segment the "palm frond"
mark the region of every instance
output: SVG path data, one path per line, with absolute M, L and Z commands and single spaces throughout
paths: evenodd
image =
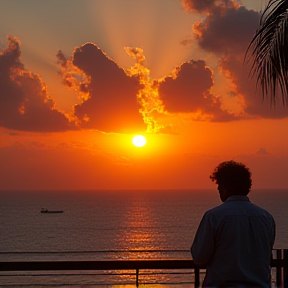
M 288 104 L 288 0 L 270 0 L 261 17 L 259 27 L 251 41 L 246 53 L 250 50 L 253 63 L 251 70 L 253 76 L 256 76 L 257 86 L 261 87 L 263 98 L 270 97 L 271 103 L 275 105 L 276 101 L 281 97 L 283 105 Z

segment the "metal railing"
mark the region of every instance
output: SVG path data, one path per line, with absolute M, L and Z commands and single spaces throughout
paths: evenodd
M 193 271 L 194 277 L 194 284 L 196 288 L 200 286 L 200 269 L 205 269 L 205 267 L 200 267 L 194 264 L 193 260 L 172 259 L 170 260 L 109 260 L 87 261 L 17 261 L 9 262 L 11 261 L 0 262 L 0 272 L 7 271 L 54 271 L 89 270 L 113 271 L 124 270 L 135 270 L 135 283 L 137 288 L 139 285 L 139 270 L 170 270 L 188 269 Z M 275 249 L 273 255 L 273 259 L 271 259 L 271 267 L 276 269 L 275 276 L 276 274 L 276 283 L 277 287 L 281 287 L 288 288 L 288 249 Z M 193 283 L 192 278 L 190 283 Z

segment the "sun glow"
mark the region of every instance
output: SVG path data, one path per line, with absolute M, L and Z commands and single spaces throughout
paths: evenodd
M 142 135 L 137 135 L 133 137 L 132 141 L 133 145 L 137 147 L 141 147 L 145 146 L 146 142 L 147 142 L 145 137 Z

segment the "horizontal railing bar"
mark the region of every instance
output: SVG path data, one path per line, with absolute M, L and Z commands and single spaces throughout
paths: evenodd
M 190 250 L 184 249 L 147 249 L 132 250 L 126 249 L 121 249 L 113 250 L 115 249 L 112 249 L 108 250 L 95 250 L 75 251 L 71 250 L 63 251 L 0 251 L 0 255 L 3 254 L 3 255 L 8 254 L 79 254 L 100 253 L 121 253 L 126 252 L 130 253 L 149 252 L 173 252 L 178 253 L 176 252 L 190 253 Z M 282 250 L 280 249 L 273 249 L 273 251 Z
M 178 272 L 168 272 L 164 271 L 166 272 L 151 272 L 147 273 L 145 272 L 141 272 L 141 275 L 149 276 L 150 275 L 191 275 L 194 273 L 192 272 L 182 272 L 184 271 Z
M 22 271 L 70 271 L 75 270 L 79 271 L 92 270 L 97 271 L 136 270 L 136 287 L 138 287 L 139 281 L 138 283 L 139 270 L 167 270 L 171 269 L 175 270 L 186 269 L 194 269 L 194 283 L 195 287 L 199 287 L 199 275 L 200 269 L 205 269 L 205 267 L 200 267 L 195 264 L 193 260 L 183 259 L 171 259 L 167 260 L 147 259 L 142 260 L 138 259 L 139 260 L 104 260 L 72 261 L 8 261 L 0 262 L 0 272 L 9 271 L 9 272 Z M 286 287 L 288 262 L 287 259 L 287 250 L 284 250 L 284 259 L 280 259 L 281 255 L 277 252 L 280 256 L 278 259 L 272 259 L 271 258 L 270 266 L 276 268 L 276 271 L 281 271 L 279 268 L 284 268 L 284 287 Z M 277 283 L 282 283 L 282 275 L 277 272 Z M 144 272 L 140 274 L 144 276 L 150 275 Z M 135 275 L 133 272 L 131 275 Z M 113 274 L 117 275 L 115 272 Z M 110 273 L 105 275 L 110 275 Z
M 34 261 L 0 262 L 0 271 L 22 271 L 57 270 L 124 270 L 147 269 L 192 269 L 196 267 L 193 260 L 98 260 L 96 261 Z
M 30 277 L 34 277 L 59 276 L 67 276 L 71 277 L 76 276 L 74 277 L 81 276 L 131 276 L 135 275 L 135 271 L 134 273 L 72 273 L 74 274 L 68 273 L 54 273 L 36 274 L 21 274 L 17 273 L 17 277 L 26 277 L 26 278 Z M 15 274 L 1 274 L 1 277 L 15 277 Z M 141 273 L 141 275 L 146 275 L 142 273 Z M 15 271 L 10 271 L 13 272 L 17 272 Z M 168 273 L 163 273 L 166 274 L 170 274 Z M 156 272 L 155 275 L 157 275 Z
M 194 264 L 193 260 L 174 259 L 176 260 L 106 260 L 84 261 L 14 261 L 0 262 L 0 271 L 35 271 L 48 270 L 52 271 L 59 270 L 115 270 L 156 269 L 190 269 L 201 268 L 205 269 L 205 267 L 200 267 Z M 283 259 L 271 259 L 271 267 L 287 267 L 287 262 Z
M 110 249 L 112 250 L 98 250 L 78 251 L 29 251 L 0 251 L 0 255 L 3 254 L 66 254 L 79 254 L 98 253 L 121 253 L 125 252 L 129 253 L 150 252 L 171 252 L 176 253 L 181 252 L 186 253 L 190 253 L 190 250 L 182 249 L 177 250 L 171 249 L 148 249 L 142 250 L 144 249 L 134 250 L 129 250 L 124 249 L 116 250 Z
M 158 284 L 163 285 L 184 285 L 191 284 L 191 281 L 187 282 L 188 281 L 176 282 L 159 282 L 155 281 L 157 282 L 143 282 L 140 284 L 145 285 L 153 285 L 157 284 L 160 285 Z
M 79 283 L 70 283 L 52 284 L 47 284 L 39 283 L 27 284 L 18 283 L 14 284 L 1 284 L 1 288 L 6 287 L 14 287 L 12 288 L 19 287 L 26 287 L 24 288 L 31 287 L 69 287 L 76 286 L 74 287 L 79 287 Z M 108 286 L 115 287 L 115 283 L 100 283 L 97 282 L 93 283 L 85 283 L 85 287 L 91 286 L 93 287 L 97 286 L 101 286 L 103 287 L 104 285 L 108 287 Z M 134 285 L 136 284 L 133 282 L 126 282 L 122 285 Z M 117 285 L 116 283 L 116 286 L 121 286 L 121 285 Z
M 59 276 L 59 275 L 63 276 L 67 276 L 71 277 L 76 276 L 74 277 L 81 276 L 131 276 L 135 275 L 135 271 L 134 273 L 72 273 L 74 274 L 68 273 L 48 273 L 42 274 L 21 274 L 17 273 L 17 277 L 34 277 L 53 276 Z M 141 276 L 168 275 L 193 275 L 193 272 L 184 272 L 180 271 L 182 272 L 165 272 L 143 273 L 142 271 Z M 15 277 L 15 274 L 1 274 L 1 277 Z M 11 272 L 15 272 L 17 271 L 13 271 Z

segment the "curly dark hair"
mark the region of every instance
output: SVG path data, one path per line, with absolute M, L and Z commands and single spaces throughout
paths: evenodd
M 221 163 L 215 168 L 213 172 L 210 176 L 211 180 L 216 182 L 216 184 L 221 185 L 228 188 L 232 190 L 236 193 L 240 195 L 247 195 L 249 192 L 252 185 L 251 173 L 248 167 L 241 163 L 232 160 L 230 161 L 226 161 Z

